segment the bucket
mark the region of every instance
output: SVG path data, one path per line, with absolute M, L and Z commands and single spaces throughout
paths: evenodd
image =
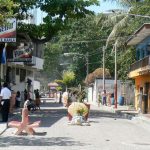
M 119 96 L 119 105 L 122 105 L 120 106 L 124 105 L 124 97 L 123 96 Z

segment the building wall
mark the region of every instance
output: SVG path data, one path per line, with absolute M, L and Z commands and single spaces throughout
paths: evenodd
M 119 96 L 123 96 L 125 99 L 126 104 L 129 105 L 134 103 L 134 85 L 129 81 L 124 82 L 126 83 L 122 83 L 119 79 L 117 82 L 117 99 L 119 99 Z M 89 103 L 91 103 L 97 105 L 98 97 L 98 93 L 103 91 L 103 80 L 101 79 L 96 79 L 94 83 L 93 87 L 89 87 L 88 92 L 88 99 Z M 110 93 L 114 93 L 114 80 L 105 80 L 105 87 L 107 94 L 108 92 Z M 91 93 L 92 95 L 92 96 L 90 95 Z
M 150 97 L 149 95 L 150 87 L 149 82 L 150 84 L 150 73 L 148 73 L 149 71 L 149 64 L 147 64 L 147 66 L 141 68 L 139 65 L 139 68 L 134 70 L 129 73 L 129 77 L 135 79 L 135 106 L 136 110 L 140 110 L 141 112 L 146 113 L 150 112 Z M 140 60 L 141 60 L 147 56 L 149 56 L 150 54 L 150 36 L 146 38 L 142 41 L 143 42 L 138 43 L 136 47 L 136 57 L 137 61 Z M 149 89 L 146 88 L 146 84 L 148 84 L 149 85 Z M 148 92 L 145 92 L 145 90 L 148 90 Z M 147 70 L 147 73 L 144 73 L 144 71 L 146 72 Z M 142 74 L 139 73 L 142 72 Z
M 88 102 L 89 100 L 92 104 L 93 100 L 93 87 L 89 87 L 88 90 Z
M 150 74 L 146 74 L 148 75 L 137 76 L 139 77 L 135 78 L 135 88 L 136 86 L 135 95 L 135 106 L 137 110 L 141 107 L 142 110 L 141 111 L 145 110 L 144 109 L 144 102 L 143 95 L 146 93 L 143 91 L 147 90 L 145 88 L 145 84 L 148 83 L 150 83 Z M 147 97 L 148 95 L 148 104 L 147 108 L 148 106 L 148 112 L 146 113 L 150 112 L 150 87 L 149 85 L 148 93 Z M 141 94 L 140 90 L 141 88 L 143 89 Z M 142 101 L 141 104 L 143 106 L 140 106 L 140 101 Z
M 140 43 L 136 46 L 136 59 L 138 60 L 142 59 L 147 56 L 150 55 L 150 37 L 148 37 L 145 39 Z

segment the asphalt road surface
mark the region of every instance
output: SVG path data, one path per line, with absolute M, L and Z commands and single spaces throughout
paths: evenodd
M 40 127 L 36 128 L 36 135 L 28 135 L 25 133 L 21 135 L 17 136 L 14 135 L 15 128 L 8 128 L 0 137 L 0 149 L 5 150 L 150 150 L 150 131 L 145 128 L 137 123 L 131 120 L 121 118 L 110 112 L 101 111 L 97 108 L 91 105 L 90 115 L 88 120 L 91 126 L 68 125 L 67 112 L 66 108 L 64 108 L 61 104 L 55 103 L 52 101 L 41 105 L 41 110 L 30 113 L 30 122 L 34 121 L 41 120 L 41 124 Z M 20 114 L 18 114 L 14 120 L 21 120 Z

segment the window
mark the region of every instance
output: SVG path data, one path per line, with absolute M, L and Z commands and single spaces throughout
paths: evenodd
M 147 54 L 150 55 L 150 45 L 148 43 L 147 48 Z

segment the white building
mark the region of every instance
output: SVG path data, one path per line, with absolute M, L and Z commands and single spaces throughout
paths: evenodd
M 31 84 L 32 99 L 34 94 L 34 89 L 40 89 L 40 83 L 39 81 L 35 81 L 35 77 L 34 77 L 36 72 L 43 69 L 43 64 L 44 62 L 43 57 L 43 53 L 44 49 L 43 45 L 38 45 L 32 42 L 28 35 L 24 34 L 18 34 L 19 41 L 17 43 L 18 46 L 8 44 L 7 48 L 6 46 L 7 52 L 7 63 L 5 64 L 1 64 L 0 70 L 1 68 L 1 73 L 0 75 L 1 79 L 6 79 L 6 81 L 10 83 L 12 90 L 17 91 L 25 91 L 23 90 L 27 89 L 27 79 L 29 79 L 32 81 Z
M 125 99 L 125 103 L 128 104 L 132 104 L 134 99 L 134 85 L 129 81 L 127 81 L 124 83 L 119 80 L 117 82 L 117 99 L 119 99 L 119 96 L 123 96 Z M 103 91 L 103 79 L 95 79 L 94 83 L 89 86 L 88 89 L 88 102 L 92 104 L 97 105 L 98 99 L 98 93 Z M 110 79 L 106 79 L 105 81 L 105 85 L 106 93 L 114 93 L 114 80 Z

